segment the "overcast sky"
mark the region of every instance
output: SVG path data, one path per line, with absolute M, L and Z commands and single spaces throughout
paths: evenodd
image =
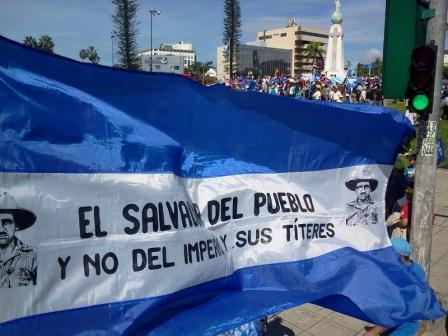
M 38 37 L 44 34 L 50 35 L 55 43 L 55 53 L 79 60 L 79 50 L 92 45 L 97 49 L 101 58 L 101 64 L 111 65 L 111 32 L 113 28 L 111 16 L 115 10 L 111 0 L 0 0 L 0 34 L 8 38 L 21 42 L 27 34 Z M 150 17 L 148 13 L 150 9 L 161 10 L 161 15 L 153 18 L 153 46 L 181 41 L 193 43 L 199 61 L 216 61 L 216 48 L 222 44 L 223 0 L 139 0 L 139 10 L 138 15 L 139 27 L 138 44 L 139 50 L 150 48 Z M 256 40 L 256 33 L 265 29 L 285 27 L 288 18 L 295 17 L 300 24 L 329 30 L 331 24 L 330 18 L 335 8 L 334 0 L 240 0 L 242 19 L 243 43 Z M 385 0 L 341 0 L 342 7 L 344 36 L 345 59 L 355 63 L 359 62 L 366 63 L 373 61 L 376 55 L 381 57 L 383 38 Z

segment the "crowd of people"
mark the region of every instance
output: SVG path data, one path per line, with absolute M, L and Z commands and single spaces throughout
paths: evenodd
M 274 95 L 287 96 L 298 99 L 325 100 L 339 102 L 362 103 L 376 105 L 383 105 L 383 96 L 381 90 L 381 79 L 377 77 L 371 78 L 354 78 L 348 77 L 342 80 L 334 77 L 327 77 L 323 74 L 311 74 L 306 76 L 297 76 L 293 77 L 283 76 L 260 76 L 256 78 L 252 75 L 244 77 L 238 78 L 232 81 L 226 80 L 225 85 L 241 91 L 256 91 Z

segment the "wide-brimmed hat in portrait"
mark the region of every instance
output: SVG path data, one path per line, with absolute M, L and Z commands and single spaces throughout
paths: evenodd
M 13 215 L 16 226 L 16 230 L 23 230 L 28 228 L 34 224 L 36 220 L 36 215 L 29 210 L 19 207 L 13 197 L 6 192 L 0 192 L 0 213 L 7 213 Z
M 356 186 L 359 182 L 369 182 L 371 191 L 373 191 L 377 188 L 378 184 L 378 180 L 374 177 L 368 168 L 363 168 L 359 170 L 357 170 L 346 180 L 345 184 L 347 188 L 355 192 Z

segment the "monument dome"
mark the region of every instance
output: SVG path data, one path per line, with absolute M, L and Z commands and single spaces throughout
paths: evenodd
M 343 18 L 342 14 L 338 11 L 336 11 L 336 13 L 335 11 L 331 17 L 331 22 L 334 24 L 341 24 L 343 22 Z

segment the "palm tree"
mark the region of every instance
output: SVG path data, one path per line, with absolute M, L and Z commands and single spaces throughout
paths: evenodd
M 100 57 L 98 54 L 97 50 L 92 46 L 91 46 L 87 49 L 89 49 L 89 61 L 95 64 L 97 64 L 99 63 L 101 58 Z
M 91 63 L 98 64 L 101 58 L 100 57 L 98 54 L 97 50 L 92 46 L 90 46 L 86 49 L 81 49 L 79 53 L 80 58 L 84 61 L 87 58 Z
M 44 35 L 40 37 L 38 43 L 38 48 L 44 51 L 51 53 L 53 53 L 54 43 L 51 37 L 47 35 Z
M 37 40 L 32 36 L 26 36 L 24 40 L 23 39 L 23 44 L 32 47 L 37 48 L 49 53 L 53 53 L 54 43 L 51 37 L 47 35 L 43 35 Z
M 88 53 L 87 49 L 81 49 L 79 52 L 79 56 L 83 62 L 89 55 L 88 54 Z
M 314 66 L 315 62 L 317 58 L 323 58 L 322 54 L 323 56 L 324 51 L 320 42 L 310 42 L 306 48 L 305 53 L 306 51 L 306 53 L 305 57 L 309 59 L 310 59 L 311 57 L 313 66 Z
M 38 43 L 36 39 L 34 37 L 30 36 L 26 36 L 23 41 L 23 43 L 24 45 L 36 48 L 38 47 Z

